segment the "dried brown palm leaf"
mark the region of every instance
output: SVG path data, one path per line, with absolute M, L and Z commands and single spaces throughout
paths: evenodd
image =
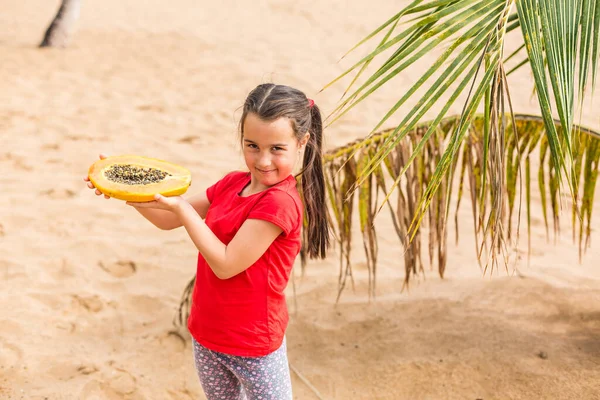
M 375 216 L 378 208 L 373 191 L 385 197 L 395 231 L 404 250 L 405 286 L 413 275 L 424 273 L 425 269 L 420 250 L 427 247 L 430 268 L 436 263 L 439 275 L 443 277 L 447 259 L 447 208 L 449 204 L 456 170 L 460 170 L 457 186 L 456 213 L 467 180 L 470 192 L 478 259 L 492 260 L 496 268 L 500 260 L 495 255 L 502 254 L 505 260 L 510 252 L 508 241 L 514 244 L 512 221 L 521 219 L 513 210 L 522 203 L 516 196 L 524 191 L 527 210 L 527 231 L 530 236 L 531 214 L 531 155 L 536 149 L 541 153 L 538 178 L 544 216 L 550 211 L 558 235 L 560 215 L 558 191 L 560 183 L 552 159 L 548 157 L 548 146 L 544 122 L 541 117 L 517 114 L 513 118 L 509 115 L 494 116 L 499 132 L 489 132 L 487 156 L 484 150 L 484 116 L 478 114 L 470 123 L 466 139 L 462 143 L 455 160 L 441 181 L 439 190 L 432 196 L 428 212 L 424 215 L 423 224 L 417 227 L 411 241 L 409 233 L 420 203 L 440 161 L 451 136 L 457 127 L 459 117 L 451 117 L 443 120 L 434 133 L 421 143 L 430 126 L 428 122 L 421 124 L 400 141 L 371 175 L 364 177 L 359 175 L 371 158 L 394 130 L 390 129 L 370 136 L 365 142 L 355 142 L 329 151 L 325 156 L 325 162 L 329 167 L 328 185 L 333 214 L 338 216 L 337 232 L 340 239 L 340 282 L 338 298 L 345 286 L 345 279 L 352 271 L 350 252 L 351 245 L 353 197 L 352 182 L 362 180 L 363 184 L 356 193 L 362 235 L 369 276 L 369 298 L 375 296 L 375 283 L 377 264 Z M 583 174 L 584 184 L 576 197 L 580 203 L 581 217 L 573 220 L 574 237 L 579 236 L 580 251 L 584 251 L 589 242 L 591 211 L 600 158 L 600 133 L 580 127 L 574 127 L 581 137 L 575 152 L 577 177 Z M 388 182 L 397 181 L 395 206 L 391 199 Z M 407 167 L 419 144 L 424 148 Z M 525 166 L 524 177 L 518 172 Z M 580 187 L 576 181 L 572 187 Z M 503 210 L 499 215 L 495 210 Z

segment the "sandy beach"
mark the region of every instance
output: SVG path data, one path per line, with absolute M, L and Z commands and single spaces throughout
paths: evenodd
M 194 367 L 189 333 L 176 331 L 172 323 L 183 288 L 194 274 L 197 252 L 183 229 L 161 232 L 120 201 L 97 198 L 82 179 L 99 154 L 136 154 L 168 160 L 191 169 L 194 181 L 187 195 L 200 192 L 231 170 L 244 167 L 237 140 L 237 125 L 244 96 L 259 83 L 274 82 L 299 87 L 327 114 L 335 108 L 345 88 L 343 84 L 318 92 L 359 58 L 339 62 L 344 53 L 408 2 L 337 0 L 310 3 L 281 0 L 200 2 L 187 0 L 84 1 L 75 33 L 67 49 L 37 49 L 38 43 L 60 4 L 58 0 L 0 1 L 0 260 L 0 399 L 54 400 L 71 399 L 183 400 L 204 398 Z M 597 190 L 590 248 L 579 264 L 577 247 L 571 239 L 570 208 L 564 208 L 560 237 L 547 239 L 537 195 L 532 230 L 532 251 L 528 264 L 526 228 L 522 223 L 519 270 L 482 275 L 475 257 L 470 205 L 466 202 L 460 209 L 460 243 L 450 236 L 445 280 L 434 269 L 413 280 L 408 291 L 401 292 L 404 275 L 402 249 L 385 212 L 378 221 L 380 254 L 376 301 L 369 301 L 362 241 L 358 235 L 353 250 L 356 286 L 346 290 L 337 305 L 338 249 L 326 260 L 309 264 L 303 277 L 295 267 L 296 300 L 290 283 L 288 290 L 291 317 L 287 338 L 295 399 L 384 400 L 600 399 L 600 194 Z M 326 131 L 326 148 L 333 148 L 367 134 L 397 99 L 423 72 L 413 67 Z M 510 76 L 515 112 L 539 114 L 528 68 Z M 600 131 L 600 114 L 596 113 L 600 90 L 596 90 L 594 103 L 586 102 L 581 123 Z

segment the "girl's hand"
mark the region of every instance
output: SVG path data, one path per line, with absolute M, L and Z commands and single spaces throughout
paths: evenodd
M 87 186 L 91 189 L 95 189 L 95 194 L 99 196 L 102 195 L 103 195 L 98 189 L 97 190 L 91 181 L 90 181 L 88 176 L 85 176 L 83 180 L 87 182 Z M 99 157 L 100 159 L 104 159 L 108 157 L 107 156 L 103 154 L 100 154 Z M 106 195 L 103 196 L 107 199 L 110 199 L 110 197 Z
M 165 197 L 159 194 L 154 195 L 155 201 L 143 202 L 131 202 L 129 201 L 125 204 L 138 208 L 147 208 L 167 210 L 169 211 L 176 212 L 181 209 L 181 207 L 186 201 L 180 196 Z

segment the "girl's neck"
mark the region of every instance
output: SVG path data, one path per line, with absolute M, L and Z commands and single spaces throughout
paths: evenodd
M 270 188 L 284 181 L 285 179 L 271 186 L 266 186 L 255 181 L 251 174 L 250 175 L 250 182 L 243 188 L 239 194 L 242 197 L 247 197 L 252 195 L 257 194 Z

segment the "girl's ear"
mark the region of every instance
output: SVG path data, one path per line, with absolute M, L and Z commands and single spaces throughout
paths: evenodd
M 308 142 L 310 138 L 310 134 L 308 131 L 299 142 L 299 146 L 301 147 L 305 147 Z

